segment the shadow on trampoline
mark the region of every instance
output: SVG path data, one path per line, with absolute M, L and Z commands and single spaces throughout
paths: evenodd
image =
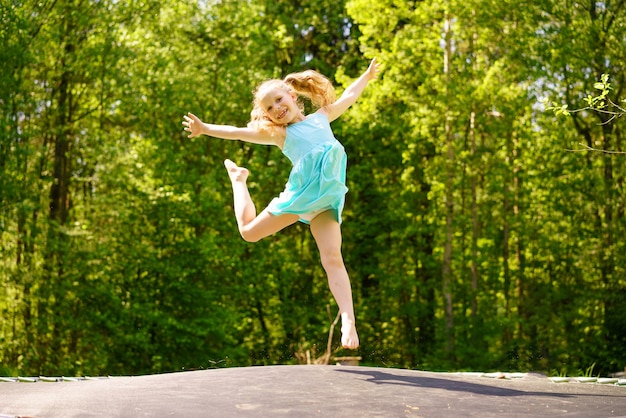
M 405 376 L 374 370 L 361 371 L 352 369 L 337 369 L 338 372 L 367 376 L 366 381 L 379 385 L 393 385 L 426 388 L 441 389 L 456 392 L 466 392 L 480 395 L 504 397 L 533 396 L 540 396 L 563 398 L 569 398 L 581 396 L 580 394 L 552 393 L 518 390 L 455 380 L 416 376 Z M 599 395 L 602 396 L 612 397 L 612 395 Z

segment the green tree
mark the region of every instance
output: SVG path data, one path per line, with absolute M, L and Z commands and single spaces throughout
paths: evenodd
M 618 104 L 623 95 L 624 49 L 619 29 L 625 25 L 623 2 L 502 2 L 478 0 L 432 4 L 389 0 L 312 3 L 266 0 L 252 2 L 84 1 L 3 2 L 0 15 L 0 262 L 1 360 L 6 373 L 35 374 L 145 373 L 229 365 L 292 363 L 323 352 L 334 307 L 314 242 L 305 226 L 297 225 L 254 245 L 239 239 L 232 211 L 232 196 L 222 161 L 228 157 L 251 169 L 250 189 L 259 209 L 283 189 L 290 167 L 278 149 L 205 138 L 189 139 L 181 132 L 181 116 L 189 110 L 212 122 L 244 126 L 249 118 L 251 91 L 261 80 L 312 67 L 329 76 L 342 90 L 375 55 L 384 65 L 383 75 L 332 128 L 349 153 L 348 193 L 343 226 L 345 259 L 352 279 L 364 360 L 371 364 L 438 369 L 583 370 L 595 362 L 600 373 L 623 367 L 624 323 L 620 310 L 624 297 L 624 170 L 621 154 L 567 151 L 582 147 L 623 152 L 623 119 L 606 113 L 581 111 L 564 120 L 542 110 L 537 98 L 548 96 L 574 110 L 606 73 L 613 87 L 604 98 Z
M 621 369 L 624 359 L 616 347 L 623 344 L 624 321 L 615 314 L 617 305 L 623 303 L 624 285 L 623 269 L 624 261 L 623 241 L 616 237 L 624 236 L 624 171 L 619 157 L 588 153 L 573 155 L 578 170 L 585 173 L 569 202 L 580 201 L 584 206 L 571 217 L 577 233 L 571 237 L 582 245 L 580 255 L 585 261 L 582 277 L 587 293 L 581 309 L 586 320 L 593 321 L 580 338 L 587 341 L 597 340 L 582 353 L 588 363 L 599 360 L 602 370 Z M 603 74 L 614 75 L 614 88 L 605 98 L 617 104 L 624 90 L 624 44 L 618 41 L 626 18 L 626 12 L 623 2 L 594 3 L 573 3 L 554 3 L 546 10 L 551 20 L 544 25 L 545 36 L 542 40 L 538 64 L 544 66 L 552 82 L 544 86 L 544 94 L 557 95 L 572 109 L 582 102 Z M 623 151 L 623 121 L 619 120 L 609 123 L 613 115 L 603 112 L 572 113 L 570 126 L 576 134 L 565 136 L 560 145 L 567 149 L 577 149 L 580 142 L 590 148 L 618 151 Z M 559 48 L 544 49 L 548 43 L 559 45 Z M 570 178 L 579 178 L 573 170 Z
M 599 27 L 600 22 L 618 24 L 622 12 L 619 5 L 590 4 L 591 8 L 545 2 L 526 7 L 487 1 L 447 3 L 447 9 L 421 4 L 382 1 L 371 4 L 352 0 L 347 8 L 362 32 L 361 45 L 368 54 L 378 56 L 388 65 L 380 86 L 363 108 L 369 117 L 355 116 L 375 139 L 373 151 L 384 155 L 389 149 L 405 156 L 395 175 L 385 176 L 385 190 L 390 190 L 388 178 L 409 180 L 393 192 L 384 212 L 402 249 L 410 248 L 406 235 L 410 230 L 431 247 L 422 266 L 441 264 L 430 271 L 430 292 L 424 301 L 414 289 L 410 298 L 399 296 L 422 285 L 423 280 L 382 268 L 386 275 L 380 285 L 392 295 L 379 317 L 392 341 L 413 341 L 415 357 L 404 354 L 396 360 L 401 365 L 434 362 L 438 367 L 537 368 L 581 367 L 599 354 L 589 338 L 617 327 L 609 320 L 598 326 L 597 291 L 586 294 L 580 289 L 598 286 L 598 290 L 609 282 L 595 277 L 598 270 L 608 277 L 624 262 L 616 256 L 613 234 L 623 226 L 616 224 L 621 208 L 621 179 L 617 178 L 609 201 L 605 191 L 596 189 L 581 195 L 574 184 L 563 189 L 563 176 L 581 176 L 570 168 L 576 156 L 563 157 L 563 140 L 576 137 L 576 132 L 537 115 L 533 101 L 546 86 L 559 91 L 563 73 L 551 72 L 552 67 L 571 68 L 571 38 L 576 38 L 575 54 L 585 63 L 613 63 L 598 43 L 581 50 L 579 40 L 613 39 L 612 26 Z M 603 246 L 603 267 L 599 269 L 597 259 L 584 268 L 575 260 L 596 244 Z M 380 266 L 387 266 L 407 253 L 379 246 L 376 250 Z M 589 224 L 587 208 L 600 205 L 598 226 L 610 220 L 611 232 L 602 232 Z M 457 341 L 450 363 L 442 362 L 440 354 L 453 338 Z M 434 358 L 419 352 L 425 341 L 421 336 L 433 336 Z M 374 172 L 373 179 L 386 172 L 384 166 L 369 162 L 365 172 Z M 590 246 L 580 245 L 589 232 L 605 238 Z M 406 311 L 415 304 L 408 317 L 418 322 L 400 321 L 395 309 Z M 585 355 L 570 355 L 577 342 L 585 341 Z M 427 206 L 407 190 L 426 190 Z M 387 120 L 395 120 L 395 135 L 381 129 Z M 372 232 L 374 239 L 390 234 L 376 228 Z M 397 196 L 409 197 L 406 206 L 398 204 Z M 591 185 L 599 176 L 591 170 L 588 178 Z M 433 318 L 447 319 L 435 322 L 434 333 L 428 328 Z M 400 220 L 399 224 L 391 221 L 398 207 Z M 563 202 L 580 202 L 580 206 L 564 207 Z M 433 313 L 420 319 L 419 308 Z M 572 330 L 572 319 L 584 329 Z M 614 165 L 602 176 L 615 175 Z M 580 76 L 593 73 L 581 66 Z M 562 57 L 562 67 L 553 60 L 554 56 Z M 569 86 L 579 85 L 579 79 L 571 79 Z M 446 332 L 454 318 L 452 335 Z M 551 309 L 556 305 L 564 308 L 559 313 Z M 381 318 L 393 319 L 394 327 Z M 391 105 L 393 116 L 384 111 Z M 444 278 L 436 270 L 443 268 Z

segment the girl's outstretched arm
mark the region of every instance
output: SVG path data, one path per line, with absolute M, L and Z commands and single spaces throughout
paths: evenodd
M 321 109 L 327 113 L 329 121 L 332 121 L 336 119 L 348 109 L 351 105 L 355 103 L 369 82 L 377 77 L 381 66 L 376 61 L 376 57 L 371 62 L 367 70 L 345 90 L 339 99 L 335 102 Z
M 188 137 L 191 138 L 202 135 L 205 135 L 228 140 L 239 140 L 256 144 L 271 145 L 278 145 L 277 139 L 263 131 L 249 128 L 243 128 L 227 125 L 221 125 L 209 124 L 202 122 L 195 114 L 189 113 L 185 116 L 184 114 L 182 124 L 186 127 L 183 129 L 189 133 Z

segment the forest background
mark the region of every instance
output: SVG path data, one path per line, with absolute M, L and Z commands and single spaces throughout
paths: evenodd
M 300 224 L 253 245 L 238 237 L 224 161 L 227 157 L 251 169 L 250 190 L 259 209 L 282 190 L 291 166 L 279 149 L 202 137 L 188 140 L 182 130 L 181 116 L 190 110 L 209 122 L 243 126 L 248 121 L 253 89 L 262 80 L 313 67 L 333 79 L 339 93 L 377 57 L 384 69 L 355 106 L 332 126 L 350 156 L 343 250 L 353 285 L 361 347 L 357 352 L 340 350 L 336 332 L 332 355 L 361 355 L 363 364 L 436 370 L 536 370 L 558 375 L 588 370 L 601 374 L 623 370 L 626 363 L 625 155 L 588 150 L 625 151 L 623 118 L 589 110 L 558 117 L 540 104 L 544 98 L 579 109 L 604 73 L 613 85 L 607 97 L 617 103 L 625 97 L 626 5 L 624 0 L 465 0 L 459 1 L 331 0 L 0 0 L 0 374 L 45 375 L 139 374 L 215 367 L 298 363 L 325 353 L 329 326 L 336 312 L 309 228 Z

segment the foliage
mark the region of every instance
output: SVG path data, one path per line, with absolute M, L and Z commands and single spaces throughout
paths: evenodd
M 364 363 L 436 370 L 588 370 L 601 375 L 624 368 L 626 278 L 625 167 L 619 154 L 567 152 L 576 147 L 623 152 L 624 43 L 620 30 L 626 23 L 626 11 L 620 2 L 516 1 L 471 0 L 437 3 L 388 0 L 338 2 L 273 0 L 211 2 L 30 0 L 5 0 L 0 7 L 0 305 L 0 362 L 4 374 L 132 374 L 242 365 L 293 363 L 325 352 L 333 303 L 312 237 L 305 226 L 299 224 L 256 244 L 243 243 L 236 231 L 229 184 L 221 162 L 228 157 L 249 167 L 251 193 L 259 209 L 282 189 L 290 167 L 278 149 L 206 138 L 187 139 L 180 126 L 181 116 L 190 110 L 210 122 L 243 125 L 248 121 L 252 90 L 261 80 L 312 67 L 329 76 L 341 91 L 375 56 L 385 65 L 380 79 L 370 85 L 356 105 L 332 126 L 349 154 L 348 193 L 343 226 L 344 256 L 352 279 Z M 563 120 L 542 109 L 538 97 L 550 97 L 550 110 L 571 116 Z
M 624 109 L 614 102 L 608 97 L 609 93 L 612 88 L 608 74 L 602 74 L 600 81 L 596 82 L 593 87 L 600 92 L 596 95 L 588 95 L 584 99 L 587 105 L 586 107 L 574 110 L 572 112 L 580 112 L 588 110 L 594 110 L 608 114 L 612 116 L 607 123 L 620 116 L 626 113 L 626 109 Z M 569 116 L 572 111 L 568 109 L 569 105 L 567 104 L 559 105 L 554 102 L 550 103 L 549 98 L 545 97 L 543 101 L 547 111 L 552 111 L 557 115 L 562 115 Z M 625 98 L 622 102 L 626 102 Z

